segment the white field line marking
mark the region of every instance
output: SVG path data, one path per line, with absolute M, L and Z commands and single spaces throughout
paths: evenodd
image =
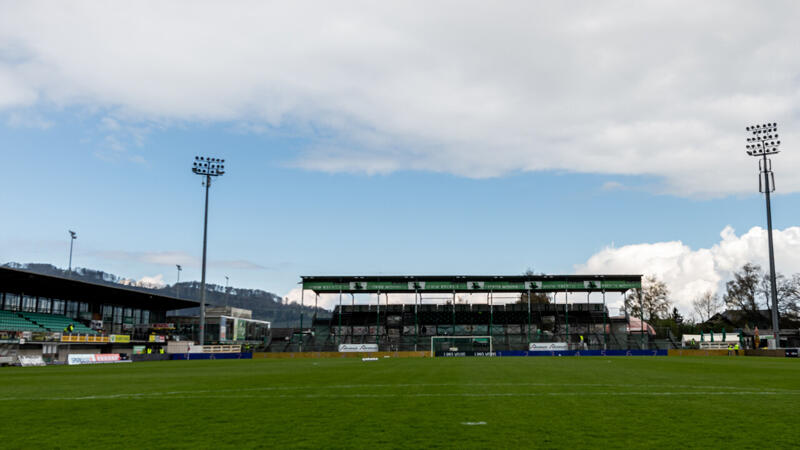
M 340 389 L 401 388 L 454 387 L 462 387 L 466 388 L 475 387 L 594 387 L 617 388 L 629 388 L 633 385 L 627 384 L 592 383 L 443 383 L 408 383 L 406 384 L 357 384 L 335 385 L 274 386 L 266 386 L 249 388 L 181 390 L 160 392 L 101 394 L 71 397 L 64 397 L 64 399 L 110 399 L 130 397 L 156 397 L 168 395 L 211 393 L 226 393 L 264 391 L 287 391 Z M 750 389 L 753 387 L 686 385 L 668 385 L 662 384 L 654 385 L 638 384 L 632 386 L 642 388 L 697 389 L 732 391 L 739 389 Z M 771 388 L 770 391 L 777 391 L 794 392 L 790 390 Z M 0 397 L 0 401 L 12 399 Z M 29 400 L 36 400 L 36 397 L 28 397 Z
M 471 426 L 482 425 L 486 425 L 486 422 L 482 421 L 478 422 L 461 422 L 462 425 Z
M 317 386 L 312 385 L 302 386 L 272 386 L 249 388 L 179 391 L 132 393 L 104 394 L 69 397 L 25 398 L 4 398 L 0 397 L 0 401 L 17 400 L 94 400 L 132 398 L 142 397 L 143 398 L 192 394 L 199 398 L 199 394 L 271 391 L 291 391 L 329 389 L 407 388 L 417 387 L 421 388 L 432 387 L 500 387 L 504 386 L 523 387 L 595 387 L 628 388 L 632 385 L 622 384 L 586 383 L 470 383 L 466 384 L 452 383 L 435 383 L 431 384 L 419 383 L 412 383 L 408 384 L 360 384 Z M 647 387 L 679 389 L 684 388 L 690 389 L 733 390 L 740 388 L 729 386 L 664 385 L 635 385 L 643 389 Z M 794 391 L 773 388 L 768 392 L 781 391 L 789 393 Z M 569 395 L 573 393 L 563 393 Z
M 469 398 L 510 397 L 563 397 L 586 396 L 715 396 L 742 395 L 800 395 L 800 391 L 744 391 L 730 392 L 708 391 L 697 391 L 627 392 L 612 391 L 608 392 L 541 392 L 537 393 L 525 392 L 503 393 L 423 393 L 401 394 L 360 394 L 356 393 L 346 394 L 271 394 L 265 393 L 261 395 L 250 394 L 206 395 L 172 395 L 167 399 L 260 399 L 279 398 L 308 399 L 325 398 L 346 399 L 369 398 L 390 398 L 427 397 L 450 398 L 458 397 Z M 29 398 L 18 397 L 14 398 L 0 398 L 0 401 L 20 400 L 25 401 L 39 400 L 60 401 L 116 399 L 150 400 L 159 394 L 121 394 L 112 396 L 53 397 Z
M 279 386 L 265 386 L 248 388 L 181 390 L 157 392 L 102 394 L 68 397 L 0 397 L 0 401 L 17 400 L 94 400 L 128 398 L 142 398 L 183 395 L 202 394 L 253 392 L 319 390 L 339 390 L 380 388 L 378 389 L 397 388 L 460 387 L 464 388 L 477 387 L 566 387 L 637 388 L 698 389 L 728 391 L 734 391 L 747 388 L 747 392 L 753 392 L 752 387 L 688 385 L 640 384 L 635 385 L 625 384 L 597 383 L 400 383 L 398 384 L 357 384 L 323 385 Z M 783 392 L 790 394 L 798 391 L 776 388 L 771 388 L 765 393 L 769 394 Z M 568 393 L 557 393 L 542 393 L 540 394 L 571 395 L 588 395 L 592 392 Z M 509 394 L 512 395 L 539 395 L 539 393 Z M 486 395 L 507 395 L 503 393 L 492 394 L 487 392 Z

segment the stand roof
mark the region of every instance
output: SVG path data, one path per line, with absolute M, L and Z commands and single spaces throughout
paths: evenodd
M 2 267 L 0 271 L 0 291 L 5 292 L 97 304 L 109 304 L 154 310 L 171 310 L 195 307 L 199 306 L 199 302 L 191 300 L 172 297 L 158 294 L 154 292 L 121 285 L 111 285 L 94 283 L 75 279 L 43 274 L 17 269 Z
M 502 276 L 493 275 L 481 276 L 467 276 L 452 275 L 448 276 L 301 276 L 303 289 L 321 293 L 388 293 L 463 292 L 578 292 L 623 292 L 633 289 L 640 289 L 642 275 L 536 275 Z

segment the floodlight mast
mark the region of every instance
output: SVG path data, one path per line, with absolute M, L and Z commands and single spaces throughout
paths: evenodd
M 773 331 L 776 347 L 780 347 L 780 335 L 778 315 L 778 302 L 774 256 L 771 213 L 771 203 L 770 194 L 775 190 L 774 177 L 771 167 L 771 161 L 767 156 L 779 153 L 778 148 L 781 142 L 777 133 L 777 123 L 767 123 L 746 127 L 746 131 L 750 132 L 752 136 L 747 138 L 747 154 L 754 157 L 761 158 L 759 162 L 759 191 L 765 194 L 768 232 L 768 240 L 772 312 L 772 321 Z
M 72 259 L 73 249 L 73 245 L 74 241 L 77 237 L 77 233 L 71 230 L 68 230 L 70 234 L 71 239 L 70 240 L 70 249 L 69 260 L 68 271 L 68 275 L 70 278 L 72 274 L 71 271 Z
M 203 237 L 202 269 L 201 282 L 200 316 L 199 337 L 199 344 L 204 346 L 205 330 L 205 308 L 206 286 L 206 269 L 207 235 L 208 210 L 209 190 L 212 177 L 220 176 L 225 173 L 224 164 L 224 159 L 213 158 L 196 156 L 192 168 L 193 173 L 204 176 L 205 196 L 204 230 Z
M 179 289 L 180 278 L 180 274 L 182 270 L 182 266 L 178 264 L 176 264 L 177 272 L 176 291 L 176 297 L 179 298 L 180 298 Z

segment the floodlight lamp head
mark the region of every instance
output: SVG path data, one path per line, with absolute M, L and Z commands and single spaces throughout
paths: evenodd
M 753 125 L 746 127 L 746 130 L 752 132 L 752 136 L 747 138 L 745 141 L 751 143 L 746 145 L 747 153 L 752 156 L 761 156 L 770 155 L 778 153 L 777 149 L 780 145 L 781 141 L 777 140 L 779 136 L 777 133 L 777 123 L 773 122 Z
M 209 176 L 219 176 L 225 173 L 223 164 L 224 160 L 217 158 L 206 157 L 200 156 L 196 156 L 192 168 L 192 170 L 195 174 Z
M 71 236 L 71 239 L 76 239 L 77 235 L 76 232 L 72 231 L 73 230 L 68 230 Z

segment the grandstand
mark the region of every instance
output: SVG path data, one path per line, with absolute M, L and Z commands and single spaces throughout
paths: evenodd
M 73 328 L 71 332 L 82 334 L 97 334 L 97 331 L 90 328 L 79 321 L 69 317 L 57 314 L 36 313 L 30 312 L 17 313 L 25 319 L 39 326 L 46 331 L 56 332 L 65 330 L 71 325 Z
M 302 277 L 303 292 L 312 291 L 316 302 L 320 294 L 335 294 L 340 298 L 330 318 L 312 318 L 311 327 L 297 330 L 273 330 L 269 351 L 335 351 L 340 344 L 377 344 L 381 350 L 417 350 L 430 348 L 432 336 L 491 336 L 495 350 L 527 350 L 532 342 L 562 342 L 574 348 L 601 349 L 664 349 L 680 347 L 680 339 L 671 335 L 655 336 L 653 330 L 627 316 L 610 316 L 604 299 L 607 292 L 625 293 L 641 287 L 641 275 L 539 275 L 533 276 L 480 276 Z M 405 299 L 413 297 L 414 303 L 392 304 L 388 296 L 398 294 Z M 372 294 L 370 304 L 355 304 L 355 294 Z M 480 302 L 459 303 L 458 294 L 469 300 L 469 294 L 479 294 Z M 573 300 L 576 293 L 586 293 L 586 302 Z M 440 300 L 437 304 L 423 303 L 432 299 Z M 497 299 L 513 300 L 506 303 L 496 303 Z M 632 323 L 637 323 L 641 330 L 634 328 Z
M 167 311 L 198 306 L 198 302 L 155 294 L 144 290 L 118 285 L 96 284 L 63 277 L 44 275 L 5 267 L 0 269 L 0 343 L 3 347 L 0 351 L 4 356 L 9 345 L 20 354 L 51 354 L 53 359 L 64 360 L 68 352 L 109 352 L 132 353 L 132 345 L 139 343 L 146 344 L 152 334 L 164 335 L 163 329 L 169 328 L 165 322 Z
M 8 331 L 12 332 L 25 331 L 45 331 L 42 327 L 26 319 L 17 312 L 0 310 L 0 331 Z
M 76 320 L 62 315 L 11 311 L 0 310 L 0 331 L 32 331 L 41 332 L 45 331 L 56 332 L 65 330 L 68 326 L 72 325 L 74 333 L 93 334 L 98 333 Z

